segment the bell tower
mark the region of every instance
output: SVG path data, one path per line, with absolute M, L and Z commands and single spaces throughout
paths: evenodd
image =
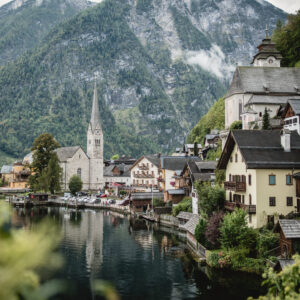
M 276 45 L 271 39 L 268 34 L 268 28 L 266 25 L 266 36 L 262 41 L 258 47 L 258 52 L 253 58 L 252 64 L 256 67 L 280 67 L 280 62 L 282 58 L 282 56 L 280 52 L 276 49 Z
M 93 101 L 92 108 L 91 117 L 88 128 L 87 135 L 87 154 L 89 157 L 90 183 L 90 190 L 98 190 L 103 187 L 104 182 L 103 179 L 103 133 L 100 118 L 97 90 L 96 80 L 96 76 L 95 74 L 94 87 Z

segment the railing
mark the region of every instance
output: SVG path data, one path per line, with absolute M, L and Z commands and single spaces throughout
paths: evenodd
M 245 192 L 246 190 L 246 182 L 238 182 L 230 181 L 226 181 L 225 180 L 224 185 L 225 190 L 230 190 L 238 192 Z
M 145 165 L 140 165 L 138 166 L 140 170 L 149 170 L 149 167 Z
M 137 178 L 154 178 L 154 175 L 152 174 L 134 174 L 134 177 Z
M 131 187 L 141 187 L 152 188 L 152 184 L 132 184 Z M 158 185 L 153 185 L 153 188 L 157 189 L 158 187 Z
M 225 209 L 232 211 L 236 208 L 240 208 L 244 209 L 250 214 L 256 214 L 256 205 L 247 205 L 242 203 L 234 202 L 225 201 Z

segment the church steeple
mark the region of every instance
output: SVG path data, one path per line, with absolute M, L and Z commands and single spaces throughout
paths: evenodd
M 256 67 L 258 66 L 265 67 L 280 67 L 280 62 L 282 58 L 282 56 L 280 52 L 276 49 L 276 45 L 271 39 L 269 36 L 268 31 L 268 27 L 266 26 L 266 35 L 265 37 L 257 48 L 258 48 L 258 52 L 253 58 L 252 64 Z
M 94 91 L 92 109 L 90 123 L 90 125 L 93 132 L 96 129 L 101 130 L 102 127 L 101 126 L 99 109 L 98 100 L 97 88 L 96 81 L 96 76 L 95 74 L 94 87 Z

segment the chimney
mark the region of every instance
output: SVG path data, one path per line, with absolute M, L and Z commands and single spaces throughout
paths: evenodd
M 286 129 L 283 129 L 281 132 L 281 145 L 283 148 L 285 152 L 290 152 L 291 150 L 291 134 L 290 130 Z

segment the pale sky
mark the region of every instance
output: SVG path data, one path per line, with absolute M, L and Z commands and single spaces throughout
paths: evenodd
M 300 0 L 265 0 L 280 8 L 285 11 L 290 13 L 294 13 L 298 10 L 300 9 Z M 0 6 L 1 6 L 6 3 L 12 1 L 10 0 L 0 0 Z M 90 1 L 96 2 L 100 2 L 103 0 L 92 0 Z M 256 0 L 251 0 L 254 1 Z

